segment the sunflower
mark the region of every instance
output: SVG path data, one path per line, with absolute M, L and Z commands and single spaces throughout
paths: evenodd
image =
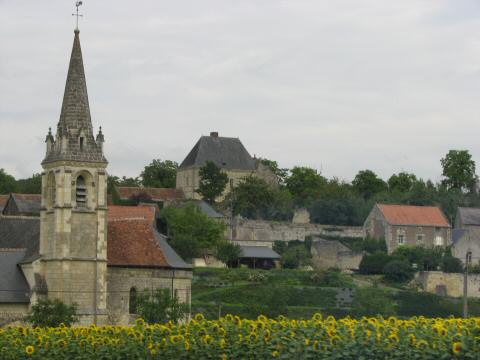
M 272 356 L 275 357 L 277 357 L 281 354 L 279 352 L 275 350 L 275 351 L 272 352 Z
M 460 342 L 454 342 L 452 345 L 452 350 L 456 355 L 460 353 L 462 349 L 462 343 Z
M 32 345 L 30 345 L 26 347 L 25 350 L 26 354 L 30 356 L 34 353 L 35 349 Z

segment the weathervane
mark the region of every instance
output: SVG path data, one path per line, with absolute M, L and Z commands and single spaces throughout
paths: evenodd
M 79 7 L 84 3 L 81 1 L 76 1 L 75 5 L 76 7 L 76 14 L 72 14 L 72 16 L 76 16 L 76 30 L 80 30 L 78 28 L 78 18 L 84 16 L 81 14 L 79 14 Z

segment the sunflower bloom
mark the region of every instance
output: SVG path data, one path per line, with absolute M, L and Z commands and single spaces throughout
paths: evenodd
M 31 345 L 30 345 L 26 347 L 25 350 L 26 354 L 30 356 L 33 355 L 33 354 L 35 350 L 35 348 Z

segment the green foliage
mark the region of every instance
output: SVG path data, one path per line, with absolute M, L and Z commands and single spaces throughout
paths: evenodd
M 255 176 L 248 176 L 242 180 L 230 195 L 226 202 L 233 202 L 234 215 L 238 214 L 246 218 L 253 219 L 278 220 L 290 220 L 292 216 L 293 201 L 291 196 L 287 189 L 278 189 L 270 186 L 266 181 Z
M 392 282 L 402 283 L 411 280 L 414 272 L 409 262 L 405 260 L 392 260 L 386 264 L 383 270 L 385 280 Z
M 31 310 L 26 318 L 27 321 L 32 324 L 33 327 L 56 327 L 63 323 L 64 325 L 69 326 L 77 321 L 76 311 L 77 309 L 75 304 L 71 305 L 67 305 L 58 299 L 42 299 L 32 306 Z
M 216 258 L 229 266 L 233 264 L 238 261 L 242 253 L 241 247 L 239 245 L 226 241 L 222 241 L 217 245 Z
M 387 188 L 387 184 L 372 171 L 370 170 L 363 170 L 359 171 L 352 182 L 354 190 L 364 198 L 367 199 L 371 198 L 375 194 L 385 191 Z
M 170 289 L 160 289 L 150 290 L 146 289 L 141 293 L 137 295 L 137 313 L 148 323 L 164 323 L 170 321 L 177 322 L 185 318 L 185 316 L 188 312 L 188 305 L 180 302 L 177 296 L 172 296 Z
M 330 268 L 326 270 L 315 271 L 310 277 L 311 281 L 315 284 L 319 286 L 330 287 L 344 287 L 351 286 L 352 282 L 350 277 L 341 273 L 340 269 L 336 268 Z
M 309 208 L 312 223 L 336 225 L 359 226 L 364 222 L 367 212 L 365 208 L 365 203 L 362 199 L 350 192 L 336 196 L 322 196 L 312 202 L 312 204 Z
M 107 194 L 111 194 L 115 192 L 113 190 L 115 186 L 135 187 L 139 187 L 141 184 L 141 180 L 137 177 L 133 178 L 124 176 L 121 179 L 117 176 L 112 175 L 108 175 L 107 182 Z
M 441 163 L 443 171 L 442 174 L 445 178 L 443 182 L 449 189 L 468 190 L 472 191 L 478 177 L 475 175 L 475 163 L 472 159 L 472 157 L 468 150 L 450 150 L 445 157 L 441 159 Z
M 280 262 L 283 268 L 291 269 L 295 269 L 301 267 L 307 266 L 311 264 L 311 252 L 307 249 L 305 245 L 301 244 L 299 245 L 289 246 L 287 250 L 282 254 Z
M 464 271 L 464 266 L 461 260 L 455 257 L 454 257 L 450 254 L 445 254 L 442 261 L 442 271 L 446 272 L 447 273 L 463 273 Z
M 222 171 L 217 165 L 211 161 L 207 161 L 205 165 L 199 169 L 199 175 L 200 177 L 199 188 L 195 191 L 200 194 L 205 201 L 211 204 L 215 203 L 215 199 L 221 195 L 224 191 L 228 182 L 228 178 L 227 174 Z
M 178 167 L 178 163 L 170 160 L 153 159 L 151 163 L 145 167 L 141 174 L 142 181 L 142 185 L 146 187 L 167 188 L 175 188 L 176 184 L 176 174 Z
M 41 194 L 42 180 L 41 174 L 36 173 L 38 174 L 34 174 L 29 178 L 23 179 L 19 179 L 17 182 L 17 190 L 19 193 L 28 194 Z
M 293 196 L 297 204 L 303 206 L 308 205 L 312 200 L 317 198 L 328 181 L 314 169 L 306 167 L 295 167 L 290 171 L 290 175 L 286 180 L 286 186 L 287 188 Z
M 382 274 L 387 263 L 391 261 L 391 257 L 387 254 L 383 252 L 377 252 L 370 255 L 365 255 L 362 259 L 359 265 L 359 272 L 362 274 L 367 274 L 371 275 Z
M 396 191 L 404 193 L 411 191 L 414 185 L 417 181 L 416 175 L 405 172 L 401 172 L 393 175 L 388 179 L 388 187 L 390 191 Z
M 259 159 L 262 164 L 270 168 L 270 169 L 276 176 L 278 180 L 279 184 L 284 184 L 287 176 L 288 174 L 288 169 L 282 168 L 280 168 L 277 162 L 277 161 L 270 160 L 268 159 L 263 158 Z
M 442 259 L 444 255 L 444 249 L 440 247 L 428 248 L 421 246 L 413 246 L 406 245 L 399 247 L 391 254 L 392 258 L 400 259 L 408 261 L 410 265 L 416 264 L 418 269 L 427 271 L 432 270 L 436 270 L 441 265 Z
M 384 317 L 392 316 L 396 314 L 397 309 L 397 305 L 390 297 L 386 290 L 376 287 L 371 287 L 367 288 L 360 288 L 356 290 L 355 296 L 352 305 L 353 313 L 356 317 L 382 315 Z
M 210 218 L 205 214 L 199 210 L 195 204 L 191 203 L 182 208 L 168 207 L 162 211 L 162 216 L 166 221 L 170 234 L 172 238 L 170 244 L 183 259 L 190 259 L 200 256 L 201 250 L 208 249 L 215 249 L 220 242 L 224 240 L 225 225 L 222 223 Z
M 17 184 L 15 178 L 7 173 L 5 171 L 3 168 L 0 168 L 0 194 L 8 194 L 12 192 L 16 192 L 17 190 Z

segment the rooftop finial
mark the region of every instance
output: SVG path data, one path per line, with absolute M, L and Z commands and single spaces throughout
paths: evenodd
M 77 32 L 79 31 L 78 24 L 78 18 L 84 16 L 81 14 L 79 14 L 79 7 L 84 3 L 81 1 L 76 1 L 75 5 L 76 7 L 76 13 L 72 14 L 72 16 L 76 16 L 76 26 L 75 31 Z

